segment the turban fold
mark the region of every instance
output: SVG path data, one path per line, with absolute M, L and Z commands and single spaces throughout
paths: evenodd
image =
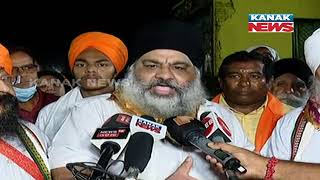
M 316 71 L 320 64 L 320 28 L 319 28 L 309 37 L 307 39 L 304 44 L 304 51 L 306 62 L 314 74 L 315 74 Z
M 131 61 L 135 61 L 148 52 L 157 49 L 170 49 L 179 51 L 183 53 L 188 56 L 191 61 L 196 67 L 201 68 L 204 61 L 204 55 L 202 45 L 202 36 L 201 31 L 191 24 L 184 22 L 172 19 L 164 19 L 166 20 L 156 21 L 138 28 L 131 41 L 130 48 L 130 57 Z
M 306 63 L 301 60 L 292 58 L 288 58 L 284 59 L 280 59 L 280 60 L 275 62 L 274 65 L 274 78 L 276 78 L 284 74 L 289 73 L 290 73 L 296 76 L 305 82 L 305 83 L 309 88 L 310 82 L 310 78 L 312 77 L 312 73 L 310 69 Z
M 77 57 L 85 50 L 88 48 L 94 48 L 106 55 L 113 64 L 115 68 L 117 73 L 119 73 L 125 66 L 127 62 L 128 58 L 128 51 L 126 45 L 118 38 L 112 35 L 100 32 L 88 32 L 80 35 L 73 40 L 70 47 L 68 55 L 69 61 L 69 65 L 71 69 L 72 70 Z
M 0 67 L 4 68 L 5 72 L 10 75 L 12 75 L 12 67 L 13 69 L 12 61 L 9 54 L 8 50 L 2 45 L 0 43 Z

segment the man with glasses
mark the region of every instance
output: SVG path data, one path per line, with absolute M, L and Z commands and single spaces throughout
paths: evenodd
M 19 102 L 19 115 L 22 119 L 30 122 L 35 123 L 39 112 L 43 107 L 52 102 L 57 101 L 58 97 L 51 94 L 45 93 L 37 89 L 37 85 L 36 82 L 38 78 L 37 73 L 39 68 L 35 60 L 31 55 L 26 49 L 16 49 L 10 53 L 13 64 L 14 90 L 15 90 L 16 96 Z

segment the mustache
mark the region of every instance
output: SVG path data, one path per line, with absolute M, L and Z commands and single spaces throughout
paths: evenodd
M 299 107 L 305 104 L 305 103 L 308 99 L 308 96 L 299 97 L 292 94 L 281 94 L 277 96 L 278 99 L 285 102 L 287 104 L 294 107 Z
M 185 87 L 179 85 L 173 80 L 156 79 L 154 81 L 153 79 L 150 83 L 146 83 L 140 82 L 146 91 L 147 90 L 148 90 L 156 86 L 166 86 L 176 90 L 178 92 L 182 93 L 185 88 Z

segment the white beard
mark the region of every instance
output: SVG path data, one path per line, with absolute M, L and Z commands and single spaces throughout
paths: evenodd
M 132 66 L 124 79 L 120 81 L 119 88 L 125 99 L 133 103 L 147 115 L 155 117 L 168 118 L 177 116 L 188 115 L 195 113 L 199 106 L 204 103 L 206 96 L 205 90 L 201 83 L 200 78 L 200 74 L 201 73 L 197 72 L 197 78 L 185 87 L 179 87 L 176 83 L 172 82 L 170 85 L 175 88 L 176 94 L 172 96 L 160 96 L 152 93 L 147 89 L 150 89 L 150 84 L 145 83 L 138 80 L 134 74 L 133 68 Z

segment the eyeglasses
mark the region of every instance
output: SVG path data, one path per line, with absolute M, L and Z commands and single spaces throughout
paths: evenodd
M 21 71 L 27 72 L 31 72 L 35 70 L 37 67 L 38 66 L 34 64 L 31 64 L 27 65 L 19 67 L 13 67 L 13 72 L 16 73 L 20 72 Z

